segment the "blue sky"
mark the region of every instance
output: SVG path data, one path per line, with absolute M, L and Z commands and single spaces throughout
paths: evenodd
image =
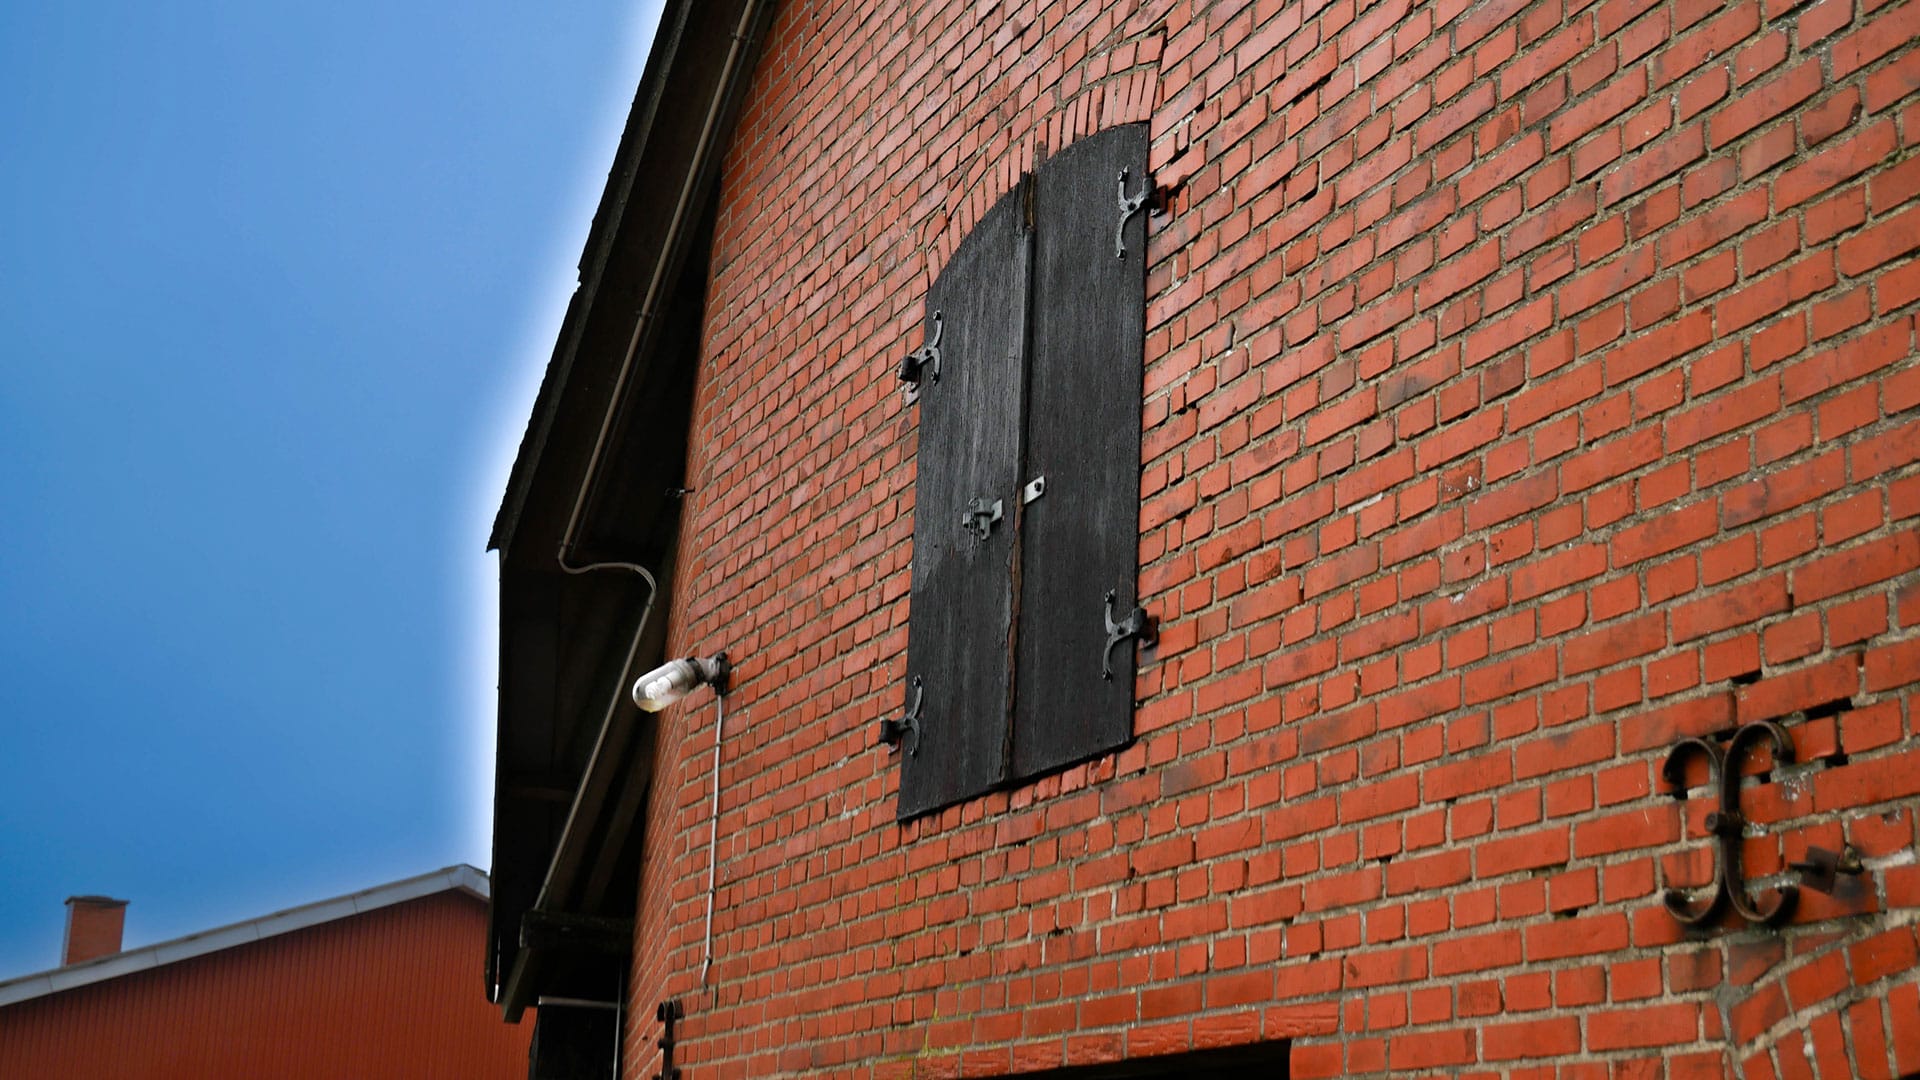
M 464 861 L 486 866 L 491 747 L 493 558 L 481 548 L 574 276 L 574 265 L 657 19 L 657 2 L 399 4 L 210 2 L 64 4 L 46 0 L 0 6 L 0 979 L 57 964 L 66 895 L 101 892 L 129 899 L 129 948 Z

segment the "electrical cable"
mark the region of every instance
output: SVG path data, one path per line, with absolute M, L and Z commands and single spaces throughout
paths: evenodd
M 709 867 L 708 895 L 706 903 L 705 934 L 701 983 L 707 983 L 713 959 L 712 950 L 712 924 L 716 886 L 717 824 L 720 796 L 720 778 L 721 744 L 725 718 L 723 693 L 715 693 L 716 709 L 715 741 L 712 770 L 712 804 L 710 818 Z

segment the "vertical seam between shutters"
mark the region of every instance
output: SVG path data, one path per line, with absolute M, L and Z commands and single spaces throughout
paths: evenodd
M 1019 335 L 1020 416 L 1016 428 L 1014 490 L 1007 496 L 1013 505 L 1010 560 L 1010 606 L 1005 647 L 1007 662 L 1006 697 L 1002 714 L 1000 766 L 996 786 L 1009 784 L 1015 779 L 1013 765 L 1019 670 L 1018 658 L 1023 589 L 1024 524 L 1028 506 L 1020 496 L 1028 469 L 1028 425 L 1032 414 L 1031 399 L 1033 358 L 1033 334 L 1038 255 L 1035 197 L 1039 168 L 1038 162 L 1034 171 L 1021 176 L 1023 262 L 1026 276 Z

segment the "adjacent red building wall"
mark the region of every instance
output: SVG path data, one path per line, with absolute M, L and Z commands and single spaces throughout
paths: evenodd
M 345 1077 L 524 1078 L 532 1022 L 506 1026 L 484 996 L 481 972 L 486 915 L 484 901 L 449 891 L 151 969 L 0 1008 L 0 1078 L 114 1078 L 118 1080 L 204 1080 L 212 1077 L 335 1080 Z

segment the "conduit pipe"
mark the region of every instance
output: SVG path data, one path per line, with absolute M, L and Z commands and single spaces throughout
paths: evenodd
M 576 790 L 547 874 L 533 905 L 534 910 L 547 910 L 563 859 L 568 853 L 568 840 L 574 834 L 587 779 L 594 773 L 609 731 L 623 698 L 624 674 L 633 667 L 658 594 L 656 578 L 640 564 L 621 562 L 598 562 L 576 567 L 567 563 L 563 546 L 560 562 L 561 570 L 576 575 L 602 569 L 624 569 L 638 574 L 648 586 L 648 595 L 628 646 L 621 670 L 622 679 L 608 703 L 594 745 L 582 774 L 582 782 Z
M 720 801 L 720 779 L 721 745 L 725 722 L 724 691 L 715 695 L 717 713 L 711 782 L 712 796 L 710 816 L 709 867 L 701 980 L 702 986 L 707 983 L 712 963 L 712 926 L 716 886 L 717 826 Z
M 767 0 L 754 0 L 743 7 L 740 20 L 731 36 L 728 53 L 718 78 L 718 89 L 711 100 L 667 228 L 662 258 L 655 263 L 642 303 L 588 460 L 586 474 L 575 498 L 559 548 L 559 560 L 563 569 L 567 569 L 575 533 L 621 401 L 645 332 L 649 329 L 676 250 L 711 150 L 719 118 L 730 97 L 729 93 L 748 40 L 748 34 Z
M 657 581 L 649 571 L 635 563 L 614 561 L 596 562 L 577 566 L 570 562 L 581 518 L 645 333 L 650 329 L 656 309 L 700 183 L 713 148 L 715 134 L 750 43 L 749 33 L 761 16 L 768 0 L 750 0 L 742 9 L 695 145 L 694 152 L 670 216 L 661 257 L 656 262 L 596 436 L 557 551 L 558 566 L 568 575 L 605 569 L 623 569 L 639 574 L 648 585 L 649 593 L 586 768 L 581 791 L 577 790 L 546 877 L 533 907 L 544 910 L 551 901 L 556 877 L 575 829 L 585 777 L 593 775 L 609 727 L 625 692 L 625 676 L 631 670 L 658 593 Z M 707 964 L 711 962 L 711 883 L 710 879 Z M 715 806 L 717 815 L 718 742 L 716 738 Z

